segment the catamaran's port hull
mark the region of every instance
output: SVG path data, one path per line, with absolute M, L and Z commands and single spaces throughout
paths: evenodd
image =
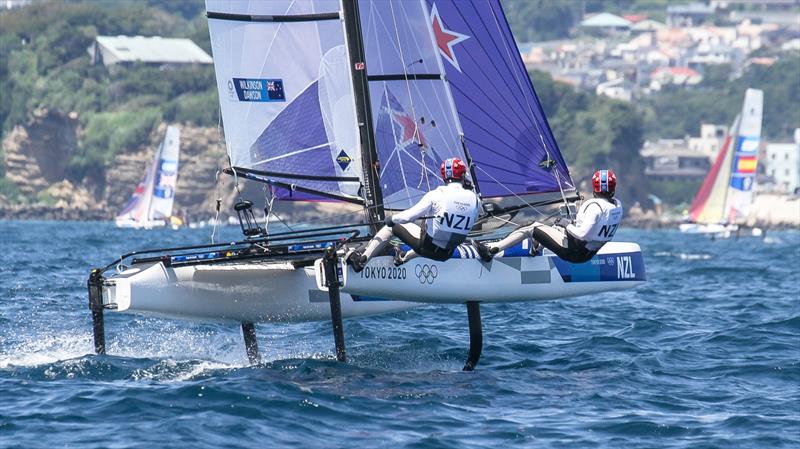
M 610 243 L 587 264 L 569 264 L 549 253 L 535 257 L 506 255 L 486 264 L 475 258 L 439 262 L 418 258 L 400 267 L 394 267 L 391 257 L 375 257 L 360 274 L 346 266 L 341 298 L 343 317 L 354 317 L 406 310 L 424 303 L 462 303 L 473 300 L 485 303 L 548 300 L 633 288 L 645 282 L 645 269 L 639 245 L 631 243 Z M 256 322 L 292 322 L 330 319 L 330 306 L 320 271 L 321 265 L 295 268 L 291 263 L 239 261 L 171 267 L 159 262 L 136 265 L 104 280 L 102 300 L 106 310 L 206 321 Z
M 161 261 L 146 265 L 137 265 L 106 279 L 102 291 L 103 304 L 107 311 L 135 313 L 173 318 L 207 321 L 254 322 L 288 322 L 330 320 L 328 293 L 317 290 L 312 268 L 295 268 L 289 263 L 265 263 L 247 262 L 167 267 Z M 343 317 L 353 317 L 401 311 L 420 305 L 401 301 L 362 301 L 342 293 L 341 300 Z

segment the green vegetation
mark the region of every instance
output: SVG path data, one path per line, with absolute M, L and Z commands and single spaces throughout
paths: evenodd
M 14 202 L 18 202 L 22 198 L 22 194 L 15 184 L 11 182 L 6 178 L 4 176 L 0 176 L 0 197 L 4 197 Z
M 678 206 L 682 209 L 687 209 L 692 199 L 699 189 L 702 183 L 702 179 L 688 180 L 673 180 L 667 181 L 663 180 L 649 181 L 650 192 L 660 198 L 665 204 L 670 205 Z
M 78 150 L 67 164 L 67 170 L 76 181 L 88 175 L 102 178 L 106 166 L 118 152 L 133 150 L 147 141 L 150 134 L 160 121 L 187 122 L 198 125 L 217 124 L 218 108 L 213 68 L 209 66 L 164 69 L 140 64 L 108 69 L 101 65 L 92 65 L 87 50 L 97 35 L 154 35 L 189 38 L 210 53 L 210 45 L 202 1 L 149 0 L 145 2 L 124 1 L 108 2 L 80 1 L 70 2 L 48 1 L 0 13 L 0 90 L 4 93 L 0 108 L 3 135 L 16 125 L 27 123 L 35 109 L 41 108 L 78 114 L 82 132 Z
M 653 138 L 678 138 L 688 135 L 698 135 L 701 122 L 731 125 L 736 114 L 740 111 L 745 91 L 749 87 L 764 90 L 764 110 L 763 135 L 767 138 L 778 139 L 789 138 L 796 127 L 800 126 L 800 78 L 800 56 L 784 58 L 771 66 L 752 65 L 740 78 L 729 81 L 730 67 L 725 65 L 712 67 L 706 70 L 704 81 L 695 88 L 689 89 L 670 86 L 656 94 L 645 98 L 640 102 L 645 118 L 646 135 Z
M 647 181 L 643 175 L 644 163 L 639 154 L 643 141 L 643 122 L 634 105 L 584 92 L 577 91 L 567 84 L 553 81 L 549 74 L 541 72 L 531 72 L 533 81 L 563 155 L 569 163 L 574 180 L 585 187 L 593 171 L 600 167 L 614 168 L 620 180 L 620 196 L 630 201 L 643 200 L 647 193 Z

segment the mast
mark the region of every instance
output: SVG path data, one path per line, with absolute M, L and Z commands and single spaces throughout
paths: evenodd
M 342 0 L 344 26 L 351 68 L 355 101 L 355 108 L 359 131 L 363 177 L 363 193 L 367 215 L 370 223 L 370 231 L 374 234 L 380 226 L 374 223 L 384 220 L 385 215 L 379 177 L 380 169 L 375 140 L 367 75 L 358 0 Z

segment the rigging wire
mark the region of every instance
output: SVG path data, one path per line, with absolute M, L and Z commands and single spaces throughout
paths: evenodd
M 518 74 L 512 70 L 517 86 L 523 94 L 524 99 L 530 115 L 530 119 L 533 121 L 547 157 L 548 162 L 553 160 L 547 145 L 545 141 L 543 133 L 534 113 L 528 96 L 524 92 L 524 88 Z M 507 41 L 504 37 L 504 34 L 494 9 L 491 5 L 490 8 L 498 33 L 501 38 L 505 52 L 509 62 L 512 66 L 518 62 L 514 59 L 508 47 Z M 567 210 L 569 210 L 569 206 L 558 172 L 557 167 L 553 171 L 553 175 L 555 179 Z
M 476 168 L 485 174 L 489 177 L 495 182 L 507 190 L 515 197 L 524 203 L 528 207 L 529 207 L 535 212 L 543 216 L 547 215 L 527 201 L 494 177 L 487 171 L 478 165 L 475 165 Z
M 220 178 L 221 168 L 219 163 L 219 159 L 217 159 L 217 170 L 215 174 L 215 192 L 216 200 L 214 222 L 210 239 L 213 245 L 215 242 L 219 224 L 219 216 L 222 200 L 220 193 Z M 217 144 L 218 148 L 223 148 L 227 155 L 227 148 L 223 147 L 222 128 L 222 116 L 221 105 L 218 109 L 218 122 L 217 127 L 218 135 Z M 230 162 L 230 156 L 228 155 L 229 164 Z
M 389 0 L 390 7 L 397 45 L 400 55 L 401 63 L 410 105 L 412 117 L 414 122 L 414 132 L 412 136 L 412 142 L 416 139 L 421 156 L 420 159 L 420 166 L 421 172 L 420 181 L 417 188 L 421 187 L 423 177 L 426 181 L 427 185 L 427 190 L 430 191 L 430 183 L 425 168 L 425 156 L 427 151 L 424 147 L 416 114 L 414 100 L 412 95 L 410 82 L 407 69 L 409 65 L 416 63 L 415 61 L 407 65 L 404 55 L 398 27 L 397 20 L 394 8 L 394 0 Z

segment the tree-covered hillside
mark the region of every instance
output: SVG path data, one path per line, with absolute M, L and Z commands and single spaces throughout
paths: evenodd
M 0 106 L 0 121 L 4 135 L 16 125 L 26 123 L 35 109 L 45 108 L 66 113 L 76 113 L 82 130 L 78 151 L 65 163 L 72 178 L 79 180 L 86 175 L 98 176 L 117 152 L 134 148 L 146 141 L 154 126 L 162 120 L 211 125 L 217 122 L 217 104 L 212 66 L 171 69 L 168 76 L 156 67 L 137 65 L 121 70 L 109 70 L 101 65 L 92 65 L 87 50 L 97 35 L 154 35 L 189 38 L 210 53 L 210 44 L 201 1 L 151 0 L 146 2 L 121 1 L 115 2 L 63 2 L 57 1 L 39 2 L 0 14 L 0 91 L 4 92 Z
M 800 125 L 800 57 L 785 55 L 773 66 L 751 65 L 739 79 L 729 80 L 731 69 L 728 65 L 712 66 L 706 70 L 704 81 L 696 88 L 688 89 L 670 85 L 660 92 L 642 100 L 640 106 L 646 118 L 646 131 L 649 138 L 680 138 L 686 135 L 698 135 L 701 123 L 712 123 L 729 125 L 740 110 L 746 88 L 756 88 L 764 91 L 764 110 L 763 135 L 768 139 L 789 139 L 794 129 Z

